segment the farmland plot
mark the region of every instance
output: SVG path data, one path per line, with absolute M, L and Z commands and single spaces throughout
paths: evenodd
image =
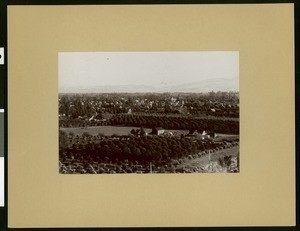
M 88 132 L 91 135 L 97 135 L 100 133 L 101 133 L 106 136 L 119 135 L 119 136 L 124 135 L 129 135 L 131 130 L 134 129 L 140 129 L 140 127 L 134 127 L 116 126 L 98 126 L 94 127 L 89 127 L 69 128 L 59 128 L 62 130 L 68 133 L 70 132 L 74 133 L 75 137 L 77 135 L 81 136 L 84 132 Z M 174 134 L 180 135 L 183 134 L 187 134 L 188 132 L 188 130 L 164 130 L 167 132 L 171 132 Z M 150 133 L 152 129 L 147 128 L 143 129 L 148 133 Z

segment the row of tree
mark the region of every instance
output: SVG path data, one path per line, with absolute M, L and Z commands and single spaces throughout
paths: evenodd
M 158 116 L 154 116 L 132 115 L 121 114 L 113 116 L 109 123 L 111 125 L 116 125 L 142 127 L 150 128 L 157 127 L 163 127 L 164 129 L 185 130 L 207 130 L 219 133 L 232 134 L 239 134 L 239 121 L 227 120 L 210 119 L 187 117 L 179 117 Z
M 67 119 L 60 119 L 59 122 L 59 127 L 63 127 L 61 128 L 68 127 L 79 127 L 96 126 L 101 126 L 110 125 L 110 122 L 108 121 L 93 121 L 78 119 L 69 118 Z
M 105 158 L 109 158 L 111 160 L 124 160 L 137 161 L 140 163 L 147 163 L 151 161 L 165 163 L 169 162 L 172 159 L 178 159 L 198 152 L 222 147 L 225 142 L 219 142 L 217 143 L 210 140 L 197 140 L 185 138 L 169 137 L 155 136 L 131 137 L 127 139 L 110 139 L 90 142 L 85 144 L 79 143 L 74 143 L 70 145 L 65 145 L 66 139 L 66 135 L 61 132 L 60 137 L 60 154 L 71 157 L 73 155 L 87 159 L 98 159 L 105 160 Z

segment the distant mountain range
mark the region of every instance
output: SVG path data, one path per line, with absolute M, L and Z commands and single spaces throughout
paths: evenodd
M 82 87 L 70 88 L 60 88 L 59 91 L 61 93 L 110 93 L 117 92 L 124 93 L 126 92 L 131 93 L 152 92 L 156 93 L 171 92 L 183 92 L 192 93 L 205 92 L 216 91 L 214 92 L 221 91 L 239 91 L 239 83 L 234 79 L 230 79 L 219 78 L 215 79 L 208 79 L 190 83 L 170 85 L 162 85 L 161 87 L 155 86 L 133 84 L 127 85 L 110 85 L 102 86 Z
M 238 91 L 239 89 L 239 82 L 234 79 L 227 79 L 220 78 L 216 79 L 208 79 L 200 81 L 189 83 L 188 83 L 177 85 L 166 86 L 165 91 L 176 92 L 200 92 L 221 91 Z

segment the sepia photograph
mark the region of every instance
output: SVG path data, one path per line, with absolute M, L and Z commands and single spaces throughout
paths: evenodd
M 188 52 L 58 52 L 58 68 L 59 94 L 58 98 L 59 140 L 59 172 L 63 174 L 146 174 L 177 173 L 240 173 L 239 128 L 239 51 L 190 51 Z

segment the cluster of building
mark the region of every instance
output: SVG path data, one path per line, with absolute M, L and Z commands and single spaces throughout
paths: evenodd
M 62 117 L 68 114 L 77 113 L 80 111 L 85 113 L 85 115 L 78 115 L 77 118 L 81 117 L 81 119 L 97 121 L 103 119 L 99 115 L 102 113 L 110 113 L 114 114 L 121 113 L 160 113 L 173 114 L 192 115 L 196 116 L 203 115 L 229 116 L 238 117 L 239 113 L 239 106 L 238 101 L 226 100 L 209 100 L 205 98 L 201 99 L 202 98 L 176 97 L 165 94 L 146 97 L 148 96 L 126 96 L 116 95 L 112 96 L 108 95 L 101 95 L 97 97 L 93 96 L 90 97 L 86 96 L 84 97 L 74 96 L 68 99 L 67 106 L 65 98 L 63 101 L 59 97 L 60 116 Z M 88 119 L 83 117 L 89 115 Z M 67 110 L 66 107 L 70 107 Z

